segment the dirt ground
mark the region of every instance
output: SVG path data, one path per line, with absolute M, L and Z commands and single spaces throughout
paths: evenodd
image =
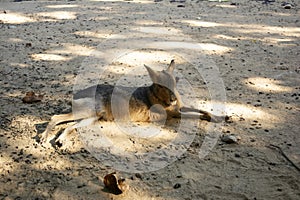
M 277 0 L 273 1 L 244 0 L 236 1 L 148 1 L 144 0 L 114 1 L 105 0 L 85 1 L 14 1 L 5 0 L 0 2 L 0 68 L 1 72 L 0 107 L 0 199 L 134 199 L 176 200 L 207 199 L 300 199 L 300 139 L 299 134 L 300 108 L 299 104 L 300 90 L 300 42 L 299 1 L 293 0 L 287 1 L 291 6 L 290 10 L 285 8 L 285 2 Z M 185 153 L 174 162 L 156 171 L 137 174 L 118 170 L 96 159 L 85 147 L 77 136 L 72 137 L 67 148 L 47 148 L 37 142 L 36 135 L 43 131 L 51 116 L 71 110 L 71 103 L 74 85 L 78 84 L 78 76 L 82 75 L 83 68 L 88 67 L 91 53 L 95 51 L 110 58 L 106 62 L 112 66 L 131 61 L 119 68 L 126 71 L 132 63 L 149 63 L 159 67 L 166 66 L 170 58 L 178 58 L 178 71 L 187 79 L 197 93 L 197 97 L 202 107 L 224 102 L 210 101 L 209 81 L 205 80 L 189 67 L 195 65 L 194 60 L 184 60 L 182 52 L 173 42 L 192 41 L 201 45 L 201 54 L 218 69 L 221 81 L 220 90 L 224 90 L 226 97 L 226 114 L 232 116 L 232 123 L 222 123 L 219 129 L 225 135 L 233 134 L 239 139 L 237 143 L 229 144 L 219 139 L 204 159 L 199 159 L 199 152 L 207 135 L 206 128 L 211 124 L 207 122 L 199 122 L 198 129 L 193 129 L 195 138 Z M 115 171 L 126 180 L 129 189 L 120 195 L 114 195 L 105 190 L 102 180 L 105 175 Z M 29 90 L 44 95 L 42 102 L 30 104 L 23 103 L 22 99 Z M 131 42 L 137 52 L 119 57 L 112 62 L 116 53 Z M 110 72 L 102 79 L 112 84 L 123 74 L 116 70 Z M 169 46 L 154 49 L 147 45 L 152 41 L 173 41 Z M 196 49 L 191 48 L 188 52 L 192 55 L 197 55 Z M 88 85 L 98 78 L 96 73 L 96 78 L 86 80 Z M 53 132 L 61 130 L 66 125 L 60 125 Z M 200 68 L 206 69 L 207 64 L 201 63 Z M 143 38 L 136 42 L 137 37 Z

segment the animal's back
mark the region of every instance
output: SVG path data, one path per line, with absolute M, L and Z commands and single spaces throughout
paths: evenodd
M 111 121 L 116 118 L 119 120 L 145 121 L 149 121 L 149 110 L 151 106 L 148 97 L 148 87 L 142 87 L 136 88 L 132 87 L 116 86 L 105 84 L 99 84 L 85 89 L 77 92 L 74 96 L 73 100 L 76 109 L 76 103 L 78 106 L 78 110 L 95 112 L 100 119 L 107 121 Z

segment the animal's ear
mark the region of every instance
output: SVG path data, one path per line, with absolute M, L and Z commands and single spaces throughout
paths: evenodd
M 175 68 L 175 61 L 173 60 L 172 59 L 167 69 L 168 72 L 173 73 L 173 72 Z
M 159 73 L 159 72 L 154 70 L 148 66 L 146 65 L 144 65 L 148 72 L 152 81 L 155 83 L 158 81 Z

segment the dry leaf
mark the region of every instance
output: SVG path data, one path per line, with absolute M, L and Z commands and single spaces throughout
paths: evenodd
M 39 102 L 43 99 L 43 95 L 39 95 L 37 96 L 32 90 L 31 92 L 27 92 L 25 96 L 25 97 L 22 98 L 23 103 L 32 103 Z
M 116 195 L 121 194 L 128 188 L 126 184 L 124 183 L 125 181 L 125 179 L 119 179 L 118 181 L 117 175 L 116 177 L 115 172 L 114 172 L 105 176 L 103 181 L 105 186 L 111 193 L 116 194 Z

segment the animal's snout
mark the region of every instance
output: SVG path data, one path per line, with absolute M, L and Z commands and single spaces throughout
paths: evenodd
M 178 91 L 175 89 L 173 95 L 174 93 L 176 104 L 180 109 L 183 105 L 183 101 L 182 103 L 181 97 Z
M 176 106 L 177 104 L 177 100 L 173 101 L 171 103 L 172 106 Z
M 177 96 L 172 92 L 171 91 L 170 100 L 170 104 L 173 106 L 179 106 L 180 107 L 179 103 L 180 105 L 180 102 L 178 100 Z

